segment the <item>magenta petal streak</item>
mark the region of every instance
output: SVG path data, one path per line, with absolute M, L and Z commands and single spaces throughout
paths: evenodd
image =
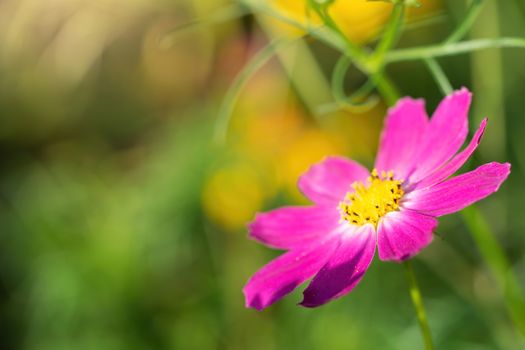
M 358 228 L 351 227 L 348 234 L 343 233 L 339 247 L 317 274 L 304 292 L 303 291 L 304 298 L 300 305 L 307 307 L 314 307 L 319 306 L 333 299 L 348 293 L 359 283 L 369 266 L 374 256 L 376 244 L 376 235 L 373 226 L 369 224 Z
M 433 114 L 421 145 L 417 146 L 418 152 L 413 161 L 416 167 L 410 177 L 410 182 L 416 182 L 425 177 L 441 166 L 453 156 L 459 149 L 465 140 L 468 133 L 468 113 L 471 100 L 471 93 L 466 89 L 461 89 L 446 97 L 440 104 Z
M 437 220 L 433 217 L 409 210 L 402 210 L 387 214 L 380 222 L 378 229 L 378 251 L 380 260 L 391 260 L 399 262 L 407 259 L 417 254 L 432 241 L 433 231 L 437 225 Z
M 422 141 L 428 125 L 428 117 L 425 110 L 425 104 L 423 100 L 414 100 L 410 98 L 403 98 L 393 108 L 389 110 L 381 137 L 380 146 L 376 160 L 375 167 L 380 171 L 394 171 L 397 178 L 405 178 L 412 167 L 415 154 Z
M 317 273 L 332 254 L 340 240 L 334 239 L 324 242 L 320 242 L 307 248 L 289 251 L 272 261 L 257 272 L 247 283 L 243 289 L 246 301 L 246 306 L 261 310 L 283 297 L 295 289 L 299 285 Z
M 416 184 L 415 188 L 422 188 L 430 186 L 435 184 L 447 178 L 457 171 L 469 158 L 473 153 L 479 144 L 484 133 L 487 122 L 487 119 L 484 119 L 481 124 L 479 128 L 476 132 L 468 146 L 461 152 L 456 155 L 452 160 L 436 171 Z
M 480 200 L 497 191 L 502 182 L 507 178 L 510 172 L 510 163 L 503 164 L 494 162 L 483 165 L 472 171 L 452 178 L 433 186 L 419 190 L 415 190 L 407 195 L 403 207 L 415 210 L 428 215 L 436 216 L 440 216 L 456 212 L 473 203 Z

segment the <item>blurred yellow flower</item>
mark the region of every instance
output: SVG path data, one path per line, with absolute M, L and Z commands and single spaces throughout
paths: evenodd
M 340 154 L 348 155 L 362 160 L 372 158 L 385 109 L 384 105 L 380 103 L 365 113 L 354 114 L 344 111 L 325 117 L 322 126 L 312 122 L 311 118 L 292 95 L 289 84 L 277 66 L 269 65 L 256 74 L 242 92 L 232 118 L 232 123 L 225 155 L 228 160 L 220 163 L 206 181 L 202 198 L 204 211 L 212 221 L 228 231 L 237 231 L 243 228 L 253 217 L 257 211 L 261 211 L 279 194 L 283 194 L 296 203 L 303 203 L 304 199 L 296 188 L 297 177 L 312 164 L 329 155 Z
M 358 0 L 336 0 L 329 9 L 329 13 L 339 27 L 351 41 L 358 43 L 365 43 L 376 37 L 388 19 L 392 8 L 392 4 L 380 1 Z M 270 5 L 277 11 L 293 20 L 305 25 L 307 24 L 316 26 L 321 24 L 320 20 L 312 11 L 307 8 L 307 1 L 289 0 L 271 0 Z M 442 0 L 420 0 L 421 6 L 418 8 L 410 8 L 408 11 L 408 20 L 419 19 L 434 13 L 442 8 Z M 281 21 L 266 16 L 263 18 L 276 35 L 294 36 L 303 35 L 301 31 Z
M 265 194 L 270 188 L 264 184 L 256 168 L 248 162 L 239 161 L 232 164 L 226 164 L 213 173 L 208 180 L 204 188 L 202 197 L 204 210 L 210 219 L 226 229 L 233 231 L 242 228 L 248 221 L 252 219 L 254 213 L 262 208 L 265 198 Z

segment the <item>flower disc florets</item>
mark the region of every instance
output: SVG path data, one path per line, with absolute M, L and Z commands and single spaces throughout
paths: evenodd
M 367 186 L 360 181 L 357 181 L 352 184 L 353 191 L 347 193 L 343 201 L 340 202 L 339 207 L 341 214 L 341 218 L 355 225 L 361 226 L 370 223 L 377 227 L 379 219 L 389 212 L 398 210 L 400 201 L 404 194 L 402 186 L 402 180 L 395 180 L 392 171 L 386 172 L 383 171 L 380 176 L 375 168 L 367 180 Z

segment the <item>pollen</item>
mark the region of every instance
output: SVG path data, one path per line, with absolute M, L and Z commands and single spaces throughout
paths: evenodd
M 351 186 L 352 190 L 347 193 L 343 201 L 340 202 L 339 207 L 342 219 L 347 221 L 352 224 L 360 226 L 371 223 L 376 227 L 381 217 L 390 212 L 398 210 L 400 202 L 404 194 L 402 186 L 403 180 L 395 180 L 392 171 L 387 172 L 382 171 L 380 175 L 375 168 L 365 183 L 358 181 L 354 182 Z

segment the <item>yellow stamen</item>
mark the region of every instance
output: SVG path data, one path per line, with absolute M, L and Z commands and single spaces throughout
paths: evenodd
M 376 226 L 380 218 L 392 211 L 398 210 L 400 201 L 404 194 L 401 184 L 404 180 L 394 180 L 393 171 L 382 171 L 380 176 L 376 169 L 373 169 L 371 175 L 367 180 L 366 186 L 360 181 L 353 182 L 351 186 L 354 190 L 347 193 L 344 200 L 340 202 L 339 207 L 342 219 L 359 226 L 370 223 Z

